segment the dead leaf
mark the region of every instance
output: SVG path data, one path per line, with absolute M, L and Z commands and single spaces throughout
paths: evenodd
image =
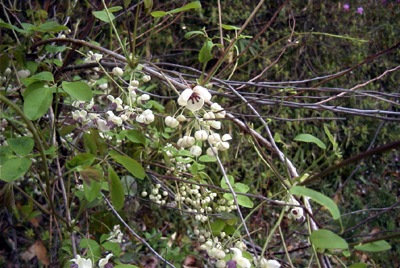
M 25 262 L 29 262 L 31 260 L 36 256 L 35 245 L 35 244 L 31 246 L 30 246 L 27 251 L 24 252 L 21 257 Z
M 49 260 L 47 256 L 47 250 L 46 248 L 40 240 L 37 240 L 33 245 L 28 248 L 28 250 L 23 253 L 21 257 L 25 262 L 29 262 L 31 260 L 36 256 L 40 262 L 41 262 L 46 266 L 50 265 L 49 264 Z
M 47 254 L 47 250 L 46 248 L 41 241 L 37 240 L 34 245 L 35 245 L 35 253 L 39 261 L 43 263 L 46 266 L 50 265 L 49 264 L 49 260 Z

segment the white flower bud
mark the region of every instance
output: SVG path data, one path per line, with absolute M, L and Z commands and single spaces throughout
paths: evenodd
M 212 149 L 210 148 L 212 147 L 208 148 L 206 151 L 206 154 L 210 157 L 215 157 L 215 156 Z M 216 147 L 213 147 L 214 150 L 217 155 L 218 153 L 218 151 Z
M 220 250 L 219 249 L 215 256 L 217 259 L 224 259 L 226 255 L 224 251 Z
M 4 75 L 7 76 L 11 74 L 11 69 L 7 67 L 5 71 L 4 70 Z
M 178 117 L 176 118 L 179 122 L 183 122 L 186 121 L 186 117 L 183 115 L 178 115 L 180 116 L 176 116 Z
M 207 120 L 211 119 L 215 119 L 215 116 L 213 112 L 208 112 L 204 114 L 203 118 Z
M 151 76 L 147 75 L 145 75 L 146 76 L 143 76 L 142 80 L 144 81 L 142 82 L 147 82 L 151 80 Z
M 225 142 L 232 139 L 231 135 L 229 134 L 224 134 L 221 139 L 221 140 Z
M 165 121 L 166 125 L 172 128 L 176 128 L 179 124 L 178 120 L 177 120 L 174 118 L 170 116 L 167 116 L 165 119 Z
M 18 76 L 21 78 L 26 78 L 30 76 L 31 74 L 29 70 L 21 70 L 17 72 Z
M 183 139 L 183 147 L 189 147 L 193 146 L 195 142 L 195 138 L 190 136 L 184 136 Z
M 201 155 L 202 154 L 202 150 L 199 146 L 195 145 L 191 147 L 190 152 L 192 155 L 197 157 Z
M 223 260 L 221 259 L 216 262 L 216 267 L 219 268 L 225 268 L 226 264 L 227 263 Z
M 204 130 L 199 130 L 195 132 L 195 136 L 196 140 L 200 141 L 204 141 L 207 140 L 208 136 L 207 132 Z
M 113 75 L 116 76 L 121 76 L 123 75 L 123 71 L 122 69 L 118 67 L 114 67 L 112 71 Z
M 148 94 L 144 94 L 141 96 L 141 99 L 142 101 L 146 101 L 150 99 L 150 96 Z
M 218 133 L 214 133 L 208 137 L 208 141 L 212 144 L 214 145 L 215 144 L 219 142 L 220 140 L 220 135 Z
M 134 87 L 138 87 L 139 85 L 139 81 L 135 80 L 132 80 L 130 83 L 131 86 Z
M 221 142 L 223 141 L 217 143 L 217 149 L 221 151 L 223 151 L 228 150 L 230 146 L 228 142 Z
M 145 197 L 149 194 L 145 191 L 142 192 L 142 197 Z
M 209 124 L 213 129 L 220 129 L 221 127 L 221 122 L 219 121 L 209 121 L 208 125 Z

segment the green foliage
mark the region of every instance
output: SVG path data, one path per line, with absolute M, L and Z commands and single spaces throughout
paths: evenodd
M 240 240 L 249 239 L 237 210 L 241 211 L 253 242 L 270 257 L 279 252 L 282 260 L 296 267 L 316 266 L 316 252 L 331 256 L 351 267 L 366 267 L 364 257 L 382 267 L 398 266 L 398 234 L 386 242 L 381 235 L 398 229 L 399 210 L 389 209 L 375 218 L 373 209 L 389 207 L 397 202 L 398 188 L 399 155 L 396 149 L 364 159 L 357 165 L 345 166 L 304 187 L 295 186 L 298 182 L 359 153 L 400 138 L 400 125 L 391 119 L 398 119 L 398 97 L 394 91 L 399 85 L 396 59 L 400 56 L 398 48 L 386 50 L 397 43 L 400 8 L 394 1 L 362 3 L 364 14 L 357 13 L 357 6 L 351 2 L 349 12 L 343 10 L 342 3 L 291 1 L 272 19 L 282 2 L 266 1 L 258 11 L 252 1 L 221 1 L 221 15 L 216 2 L 155 1 L 149 0 L 139 2 L 123 0 L 117 6 L 78 2 L 71 6 L 62 1 L 44 7 L 21 1 L 6 3 L 2 20 L 0 63 L 1 130 L 0 141 L 0 205 L 6 224 L 2 239 L 24 241 L 16 250 L 6 243 L 1 249 L 0 264 L 11 265 L 17 253 L 21 258 L 20 267 L 27 267 L 37 260 L 39 266 L 47 266 L 48 256 L 61 267 L 69 267 L 75 253 L 96 263 L 111 251 L 114 267 L 141 267 L 152 255 L 148 247 L 134 239 L 119 219 L 123 219 L 137 235 L 145 239 L 152 249 L 179 268 L 193 256 L 197 266 L 212 265 L 221 247 L 227 262 L 233 256 L 225 251 L 232 247 L 241 247 Z M 197 112 L 191 111 L 178 100 L 185 88 L 194 88 L 198 84 L 210 89 L 213 98 Z M 307 214 L 291 195 L 310 197 L 313 217 L 323 228 L 310 234 L 308 222 L 302 223 Z M 194 136 L 199 129 L 220 134 L 219 140 L 212 144 L 219 159 L 206 151 L 212 141 L 208 138 L 180 143 L 179 139 Z M 48 253 L 31 257 L 27 254 L 39 239 Z M 177 124 L 166 124 L 166 117 L 186 116 Z M 365 111 L 378 110 L 377 117 L 389 111 L 390 115 L 372 119 Z M 253 106 L 268 124 L 255 117 L 248 105 Z M 236 202 L 222 174 L 226 174 L 237 198 Z M 195 93 L 186 102 L 196 102 L 203 94 Z M 115 76 L 114 67 L 122 68 L 123 76 Z M 104 202 L 109 198 L 118 215 Z M 253 256 L 244 249 L 243 256 L 252 261 Z M 306 248 L 303 241 L 311 241 L 314 248 Z M 232 140 L 224 141 L 222 135 L 230 133 Z M 200 156 L 192 149 L 196 146 L 202 150 Z M 210 107 L 212 103 L 220 105 L 222 110 Z M 352 72 L 340 73 L 359 64 Z M 221 111 L 230 115 L 215 118 Z M 240 100 L 232 88 L 247 100 Z M 283 234 L 276 237 L 277 226 Z M 268 144 L 276 142 L 278 150 Z M 160 260 L 153 265 L 165 265 Z
M 329 230 L 324 229 L 320 229 L 311 233 L 310 237 L 311 241 L 315 247 L 322 249 L 347 249 L 348 245 L 346 241 L 342 238 L 331 231 Z

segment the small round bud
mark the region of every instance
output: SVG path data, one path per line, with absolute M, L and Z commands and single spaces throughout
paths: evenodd
M 112 71 L 113 75 L 116 76 L 121 76 L 123 75 L 123 71 L 122 69 L 118 67 L 114 67 Z
M 11 69 L 10 68 L 6 68 L 5 72 L 4 70 L 4 75 L 7 76 L 11 74 Z
M 202 150 L 199 146 L 195 145 L 191 147 L 190 151 L 191 155 L 195 156 L 196 157 L 200 156 L 202 154 Z
M 138 87 L 139 85 L 139 81 L 135 80 L 132 80 L 130 83 L 131 86 L 134 87 Z
M 151 76 L 147 75 L 145 75 L 146 76 L 143 76 L 142 80 L 144 81 L 142 82 L 147 82 L 151 80 Z
M 21 78 L 26 78 L 30 76 L 31 74 L 29 70 L 21 70 L 17 72 L 18 76 Z
M 144 191 L 141 193 L 143 198 L 144 197 L 145 197 L 149 194 L 145 191 Z
M 176 118 L 179 122 L 183 122 L 186 121 L 186 117 L 183 115 L 178 115 L 180 116 L 176 116 L 178 117 Z

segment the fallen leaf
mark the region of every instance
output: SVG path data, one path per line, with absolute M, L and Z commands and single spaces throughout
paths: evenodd
M 49 264 L 49 260 L 47 254 L 47 250 L 46 248 L 41 241 L 37 240 L 35 243 L 36 247 L 36 255 L 40 262 L 41 262 L 46 266 L 50 265 Z

